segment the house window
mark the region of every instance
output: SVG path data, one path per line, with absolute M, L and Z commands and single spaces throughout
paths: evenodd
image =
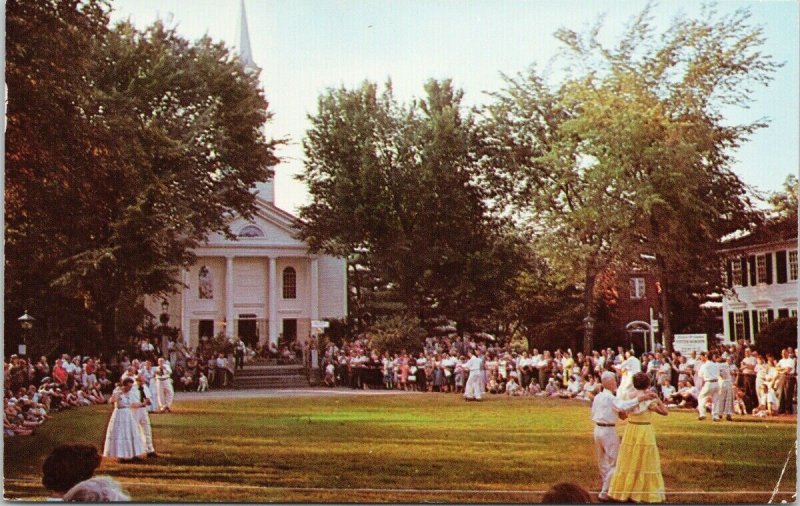
M 283 299 L 296 299 L 297 295 L 297 281 L 296 272 L 293 267 L 286 267 L 283 272 Z
M 798 280 L 798 254 L 797 250 L 789 252 L 789 280 Z
M 734 314 L 735 320 L 735 338 L 738 339 L 744 338 L 745 334 L 744 329 L 744 316 L 742 312 L 738 312 Z
M 243 228 L 239 233 L 239 237 L 243 237 L 247 238 L 252 237 L 264 237 L 264 233 L 259 227 L 252 225 L 248 225 Z
M 742 286 L 742 268 L 741 263 L 737 259 L 731 262 L 732 281 L 733 285 L 737 285 Z
M 630 278 L 630 298 L 640 300 L 645 298 L 645 279 L 640 277 Z
M 766 265 L 766 255 L 759 255 L 756 257 L 757 279 L 757 283 L 766 283 L 767 272 Z
M 798 310 L 796 309 L 790 309 L 790 316 L 794 318 L 797 318 L 798 312 Z

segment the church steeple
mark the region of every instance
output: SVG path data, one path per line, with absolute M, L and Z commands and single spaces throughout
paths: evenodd
M 244 0 L 240 0 L 240 17 L 237 29 L 238 33 L 238 48 L 239 57 L 246 71 L 254 75 L 260 70 L 255 63 L 253 58 Z M 274 204 L 275 200 L 274 195 L 274 175 L 271 179 L 256 184 L 256 195 L 261 199 L 270 203 Z
M 240 19 L 238 27 L 238 50 L 240 59 L 247 71 L 252 72 L 257 71 L 258 67 L 255 63 L 253 59 L 247 20 L 244 0 L 241 0 L 240 7 Z

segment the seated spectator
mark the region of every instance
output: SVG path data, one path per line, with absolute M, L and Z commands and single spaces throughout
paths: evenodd
M 676 389 L 670 384 L 670 380 L 666 377 L 664 377 L 661 382 L 661 386 L 658 393 L 660 398 L 666 403 L 670 404 L 673 399 L 674 394 L 676 393 Z
M 506 384 L 505 393 L 510 396 L 519 396 L 523 394 L 523 390 L 522 388 L 514 377 L 510 377 Z
M 108 476 L 100 476 L 80 482 L 70 489 L 63 497 L 64 502 L 128 502 L 132 499 L 126 492 L 122 490 L 121 485 L 115 480 Z
M 766 384 L 761 385 L 762 391 L 762 397 L 763 402 L 753 409 L 752 414 L 756 416 L 772 416 L 778 414 L 778 400 L 775 392 Z
M 545 395 L 549 397 L 558 396 L 559 392 L 559 388 L 557 383 L 557 379 L 551 377 L 548 382 L 545 388 Z
M 747 414 L 747 409 L 744 400 L 745 395 L 743 390 L 736 387 L 734 387 L 734 413 L 738 415 L 742 415 Z
M 193 389 L 195 383 L 191 371 L 187 369 L 184 373 L 180 378 L 179 382 L 184 392 L 189 391 Z
M 689 381 L 684 381 L 679 383 L 679 387 L 677 391 L 672 397 L 673 401 L 678 401 L 678 407 L 694 408 L 697 407 L 697 393 L 695 388 L 691 385 Z
M 44 486 L 50 493 L 52 498 L 60 499 L 73 487 L 77 484 L 92 477 L 95 471 L 100 464 L 101 458 L 97 448 L 91 445 L 79 444 L 66 444 L 55 447 L 45 460 L 42 467 L 42 482 Z

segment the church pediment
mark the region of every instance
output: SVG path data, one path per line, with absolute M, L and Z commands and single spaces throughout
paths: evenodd
M 211 235 L 206 243 L 206 246 L 225 246 L 234 244 L 241 245 L 271 245 L 294 246 L 305 246 L 305 243 L 295 238 L 297 230 L 292 226 L 295 218 L 290 214 L 265 201 L 258 199 L 257 204 L 257 210 L 252 220 L 246 220 L 240 217 L 234 218 L 230 226 L 232 232 L 237 236 L 238 240 L 233 241 L 226 238 L 221 234 L 217 233 Z

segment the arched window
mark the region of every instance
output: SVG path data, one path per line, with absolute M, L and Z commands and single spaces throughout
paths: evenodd
M 297 295 L 297 278 L 295 269 L 292 267 L 288 267 L 283 270 L 283 299 L 296 299 Z
M 198 291 L 199 299 L 214 299 L 213 288 L 213 277 L 211 272 L 206 266 L 202 266 L 199 271 L 198 280 L 198 285 L 199 289 Z
M 263 231 L 258 227 L 254 225 L 246 225 L 239 233 L 239 237 L 264 237 Z

